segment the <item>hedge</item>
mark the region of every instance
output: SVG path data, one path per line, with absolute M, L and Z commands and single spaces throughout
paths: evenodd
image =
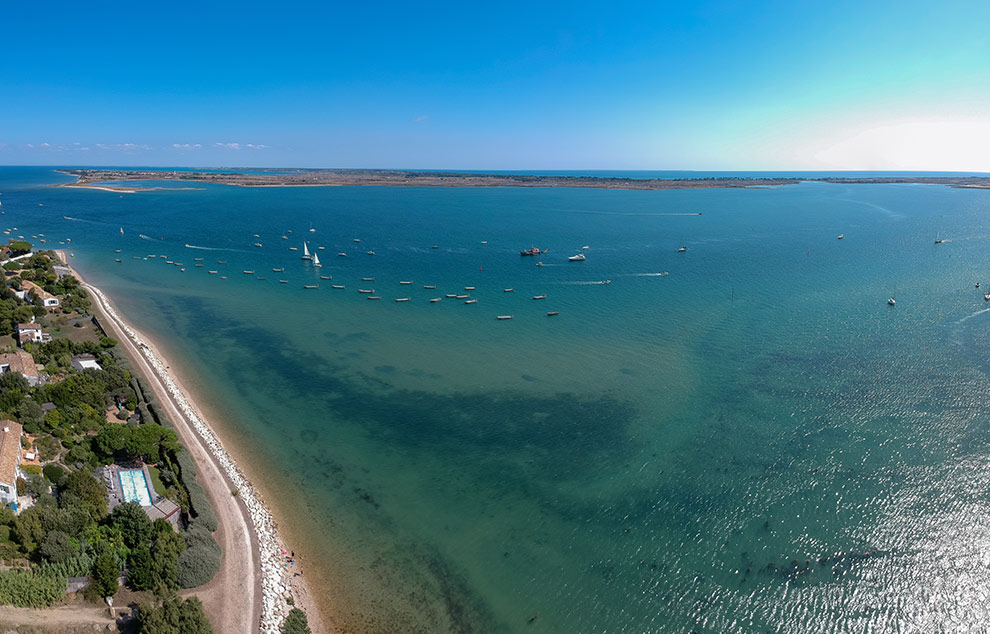
M 64 598 L 67 586 L 67 577 L 60 575 L 44 575 L 22 570 L 0 571 L 0 604 L 11 605 L 18 607 L 41 608 L 51 606 Z
M 222 550 L 213 538 L 209 530 L 197 522 L 192 524 L 184 535 L 188 548 L 180 554 L 177 562 L 179 583 L 182 588 L 191 588 L 203 585 L 211 581 L 220 569 Z

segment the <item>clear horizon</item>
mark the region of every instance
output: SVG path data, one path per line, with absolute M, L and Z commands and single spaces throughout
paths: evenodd
M 603 11 L 598 4 L 469 6 L 442 2 L 420 7 L 384 2 L 370 7 L 291 2 L 273 12 L 269 4 L 217 2 L 180 12 L 113 3 L 94 7 L 59 1 L 43 13 L 24 5 L 8 7 L 0 74 L 5 90 L 0 105 L 0 165 L 224 166 L 517 171 L 990 171 L 990 157 L 981 149 L 990 142 L 990 41 L 984 32 L 990 6 L 961 2 L 941 4 L 837 2 L 810 10 L 781 1 L 740 8 L 729 3 L 635 3 Z

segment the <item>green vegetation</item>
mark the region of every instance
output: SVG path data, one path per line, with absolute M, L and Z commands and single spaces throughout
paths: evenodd
M 281 634 L 310 634 L 310 631 L 305 613 L 301 610 L 297 608 L 293 608 L 290 612 L 282 626 Z
M 204 614 L 202 604 L 198 598 L 192 597 L 184 601 L 176 596 L 169 596 L 154 604 L 143 604 L 139 606 L 139 615 L 137 621 L 137 634 L 212 634 L 212 629 Z
M 72 340 L 61 338 L 42 344 L 27 342 L 24 347 L 49 375 L 48 383 L 33 388 L 19 372 L 0 373 L 0 417 L 18 421 L 34 439 L 32 447 L 43 465 L 26 465 L 16 484 L 19 494 L 30 496 L 35 502 L 15 515 L 9 508 L 0 507 L 0 604 L 36 607 L 50 606 L 64 598 L 67 577 L 90 576 L 90 595 L 113 596 L 122 572 L 132 590 L 153 592 L 154 602 L 142 609 L 140 632 L 210 632 L 200 602 L 174 599 L 174 591 L 207 583 L 219 569 L 221 552 L 212 535 L 218 524 L 202 487 L 194 480 L 195 468 L 145 382 L 134 375 L 115 349 L 117 341 L 93 331 L 71 331 Z M 181 533 L 165 520 L 152 521 L 137 503 L 119 504 L 109 514 L 107 494 L 99 469 L 113 463 L 148 463 L 156 493 L 179 503 Z M 44 252 L 5 266 L 9 285 L 29 280 L 61 298 L 61 314 L 87 310 L 88 300 L 75 278 L 55 275 L 52 260 Z M 37 306 L 24 305 L 6 286 L 0 289 L 0 338 L 12 331 L 16 323 L 37 317 L 43 325 L 54 316 Z M 73 355 L 94 354 L 103 370 L 75 371 L 70 363 Z M 43 410 L 43 402 L 55 405 Z

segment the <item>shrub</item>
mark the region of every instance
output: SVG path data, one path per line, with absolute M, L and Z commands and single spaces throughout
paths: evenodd
M 44 476 L 51 482 L 57 485 L 61 484 L 65 477 L 65 472 L 64 468 L 56 464 L 49 464 L 44 466 L 43 471 Z
M 212 532 L 216 531 L 218 527 L 218 521 L 202 486 L 194 480 L 185 482 L 189 495 L 190 504 L 194 515 L 198 523 Z
M 40 465 L 27 464 L 21 466 L 21 470 L 28 474 L 35 475 L 40 475 L 43 471 Z
M 209 582 L 216 575 L 220 568 L 222 550 L 213 538 L 209 531 L 197 524 L 193 524 L 184 536 L 188 548 L 179 555 L 177 564 L 179 584 L 183 588 L 194 588 Z
M 310 634 L 310 631 L 305 613 L 301 610 L 297 608 L 293 608 L 290 612 L 282 626 L 281 634 Z

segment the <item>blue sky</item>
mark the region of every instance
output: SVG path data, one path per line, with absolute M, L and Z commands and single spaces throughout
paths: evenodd
M 5 8 L 0 53 L 0 164 L 356 167 L 446 169 L 912 169 L 990 171 L 990 2 L 840 2 L 560 3 L 307 3 L 285 2 L 136 3 L 13 3 Z

